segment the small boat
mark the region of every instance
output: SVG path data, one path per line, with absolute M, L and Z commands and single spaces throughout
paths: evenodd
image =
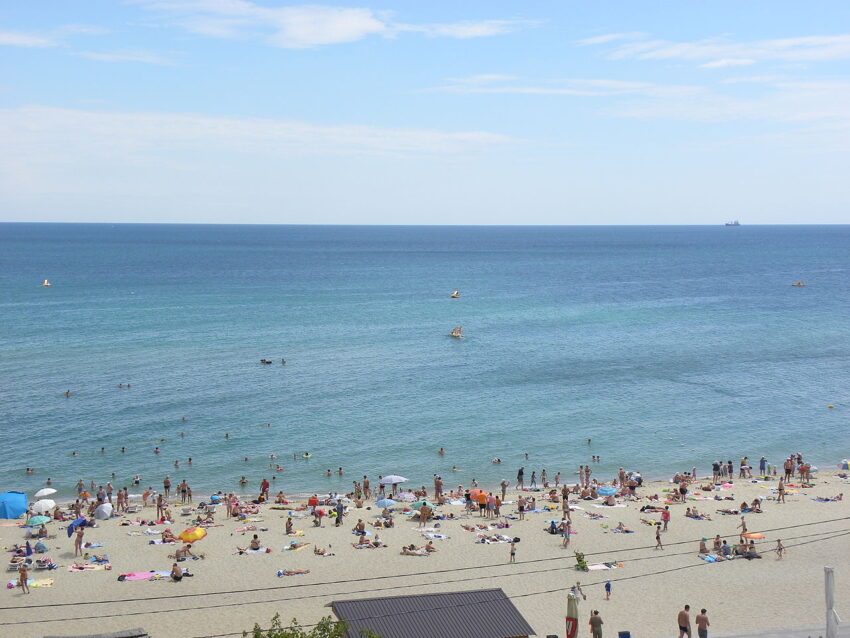
M 462 326 L 457 326 L 452 329 L 448 336 L 455 338 L 463 338 L 462 330 Z
M 459 290 L 455 290 L 450 296 L 452 298 L 458 298 L 461 296 Z
M 725 223 L 725 226 L 739 226 L 741 225 L 739 221 L 738 220 L 734 220 Z
M 793 283 L 792 282 L 791 286 L 796 287 L 804 287 L 808 285 L 805 282 L 801 281 L 797 281 Z
M 52 285 L 49 281 L 50 280 L 45 279 L 41 285 L 43 287 L 48 287 Z

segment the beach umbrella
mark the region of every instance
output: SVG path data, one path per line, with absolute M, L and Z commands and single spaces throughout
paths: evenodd
M 404 477 L 397 475 L 388 475 L 382 477 L 379 482 L 379 484 L 385 484 L 383 485 L 403 483 L 408 481 L 408 479 Z
M 425 499 L 418 501 L 411 504 L 410 508 L 417 510 L 424 506 L 427 506 L 433 509 L 434 505 Z
M 416 495 L 411 492 L 403 492 L 396 495 L 396 499 L 408 502 L 412 502 L 416 500 Z
M 396 500 L 390 499 L 385 499 L 387 498 L 376 501 L 375 506 L 383 508 L 388 508 L 393 506 L 397 504 Z
M 46 516 L 35 516 L 30 518 L 26 525 L 28 527 L 36 527 L 47 523 L 51 521 L 51 518 Z
M 470 497 L 474 498 L 483 490 L 481 490 L 477 488 L 469 491 Z
M 43 499 L 34 503 L 31 508 L 33 512 L 39 514 L 43 514 L 55 508 L 56 504 L 53 500 L 47 499 Z
M 39 499 L 56 493 L 58 490 L 51 488 L 44 488 L 34 493 L 34 498 Z
M 844 459 L 839 463 L 838 464 L 838 469 L 845 470 L 846 470 L 850 469 L 850 461 L 847 460 L 849 459 Z
M 74 533 L 75 529 L 79 526 L 85 526 L 87 520 L 83 517 L 79 517 L 79 518 L 72 522 L 67 528 L 67 536 L 70 538 Z
M 603 486 L 605 487 L 600 487 L 597 491 L 598 494 L 604 496 L 614 495 L 617 493 L 617 489 L 613 487 Z
M 28 499 L 24 493 L 12 491 L 0 494 L 0 518 L 5 519 L 16 519 L 26 512 Z
M 199 527 L 189 527 L 178 535 L 178 538 L 188 543 L 192 543 L 203 539 L 207 534 L 206 529 Z
M 577 636 L 578 626 L 578 599 L 574 594 L 570 593 L 567 596 L 566 629 L 566 638 L 574 638 Z
M 761 533 L 751 532 L 747 533 L 745 533 L 742 535 L 744 538 L 751 539 L 764 539 L 765 535 Z
M 113 506 L 108 503 L 104 503 L 95 508 L 94 515 L 95 519 L 100 520 L 108 520 L 112 516 L 113 510 Z

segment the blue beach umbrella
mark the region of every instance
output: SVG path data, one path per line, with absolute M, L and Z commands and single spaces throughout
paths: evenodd
M 28 527 L 36 527 L 49 522 L 52 520 L 50 517 L 44 516 L 35 516 L 30 518 L 26 525 Z
M 598 489 L 597 493 L 603 496 L 615 495 L 617 492 L 617 488 L 609 487 L 605 486 Z
M 76 527 L 85 525 L 86 521 L 85 517 L 80 517 L 71 523 L 67 528 L 67 534 L 69 538 L 73 535 Z
M 426 505 L 433 509 L 434 505 L 426 500 L 423 499 L 415 502 L 410 505 L 411 509 L 417 510 Z
M 397 504 L 396 500 L 388 499 L 381 499 L 376 502 L 376 506 L 383 508 L 391 507 Z

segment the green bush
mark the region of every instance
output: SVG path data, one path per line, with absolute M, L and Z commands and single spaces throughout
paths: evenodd
M 308 630 L 298 625 L 297 619 L 293 619 L 288 628 L 282 625 L 279 614 L 275 614 L 268 629 L 263 629 L 257 623 L 251 632 L 243 632 L 243 637 L 258 638 L 347 638 L 347 628 L 345 621 L 336 621 L 329 617 L 322 618 L 316 626 Z M 363 638 L 381 638 L 377 634 L 365 630 L 360 632 Z

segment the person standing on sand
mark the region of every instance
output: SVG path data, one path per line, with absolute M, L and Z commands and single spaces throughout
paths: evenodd
M 745 518 L 742 514 L 741 519 L 741 520 L 738 526 L 736 527 L 742 529 L 741 535 L 742 533 L 742 535 L 747 533 L 747 527 Z
M 509 484 L 507 480 L 508 479 L 503 479 L 500 484 L 501 490 L 501 500 L 504 501 L 506 497 L 506 491 Z
M 517 480 L 516 489 L 524 489 L 524 466 L 521 466 L 517 473 Z
M 83 555 L 83 551 L 82 544 L 83 546 L 84 529 L 82 526 L 78 526 L 75 533 L 75 538 L 74 542 L 75 550 L 75 557 L 79 555 Z
M 604 587 L 606 595 L 606 600 L 610 600 L 611 590 L 611 584 L 610 580 L 607 580 Z
M 602 625 L 604 624 L 602 619 L 599 615 L 599 610 L 594 610 L 591 615 L 589 622 L 592 638 L 602 638 Z
M 698 638 L 708 638 L 708 627 L 711 625 L 707 616 L 707 610 L 703 608 L 700 612 L 695 618 L 695 622 L 697 626 L 698 634 Z
M 777 489 L 777 503 L 785 503 L 785 488 L 784 479 L 780 477 Z
M 515 556 L 516 558 L 516 546 L 515 541 L 511 541 L 510 546 L 510 552 L 509 563 L 515 563 L 516 561 Z
M 23 593 L 29 594 L 30 590 L 28 584 L 28 568 L 26 562 L 21 562 L 18 568 L 19 578 L 18 583 L 21 588 Z
M 686 604 L 682 610 L 678 612 L 677 621 L 679 632 L 678 638 L 682 638 L 686 635 L 691 638 L 691 626 L 689 613 L 690 607 Z
M 171 482 L 170 477 L 166 476 L 163 481 L 164 494 L 166 499 L 169 498 L 170 494 Z
M 658 549 L 662 549 L 663 551 L 663 545 L 661 539 L 660 530 L 656 525 L 656 544 L 655 548 Z
M 530 489 L 536 489 L 537 485 L 536 475 L 536 471 L 532 471 L 530 482 Z
M 781 559 L 784 553 L 784 547 L 781 541 L 781 539 L 777 539 L 777 543 L 774 551 L 777 555 L 777 559 Z
M 663 523 L 663 527 L 661 531 L 667 531 L 670 518 L 669 506 L 665 506 L 664 510 L 661 514 L 661 519 Z
M 366 475 L 363 476 L 362 486 L 365 499 L 369 499 L 371 496 L 370 481 Z

